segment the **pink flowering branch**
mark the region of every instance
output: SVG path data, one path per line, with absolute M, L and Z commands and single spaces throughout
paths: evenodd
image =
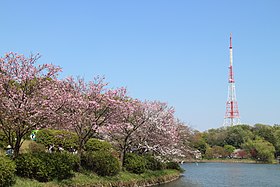
M 0 116 L 1 120 L 0 127 L 8 138 L 10 144 L 14 150 L 14 156 L 17 156 L 21 145 L 23 136 L 31 132 L 32 129 L 49 124 L 53 114 L 54 106 L 54 101 L 51 99 L 56 92 L 53 87 L 56 81 L 57 76 L 61 69 L 61 68 L 49 64 L 45 64 L 36 66 L 35 64 L 40 57 L 39 55 L 32 55 L 28 58 L 22 55 L 19 55 L 15 53 L 9 53 L 0 59 L 0 95 L 1 99 L 0 108 Z

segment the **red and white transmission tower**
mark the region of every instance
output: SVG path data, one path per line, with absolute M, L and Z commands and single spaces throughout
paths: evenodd
M 240 119 L 237 101 L 236 96 L 235 88 L 235 84 L 233 70 L 233 61 L 232 42 L 232 36 L 230 33 L 230 48 L 229 46 L 230 54 L 230 60 L 229 73 L 228 84 L 229 82 L 228 89 L 228 98 L 226 104 L 226 113 L 224 119 L 224 126 L 231 126 L 235 125 L 240 124 Z

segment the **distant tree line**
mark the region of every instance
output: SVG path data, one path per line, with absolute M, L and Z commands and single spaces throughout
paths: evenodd
M 215 129 L 211 129 L 204 132 L 195 131 L 190 139 L 191 147 L 198 150 L 202 153 L 202 157 L 206 159 L 221 158 L 232 158 L 235 151 L 238 158 L 250 158 L 262 162 L 272 162 L 276 157 L 280 156 L 280 125 L 273 125 L 273 126 L 261 124 L 255 124 L 254 126 L 246 125 L 239 125 L 228 127 L 223 127 Z

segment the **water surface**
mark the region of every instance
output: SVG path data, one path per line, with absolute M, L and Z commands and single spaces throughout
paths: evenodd
M 166 184 L 160 185 L 160 187 L 280 187 L 280 164 L 253 164 L 231 163 L 191 163 L 180 165 L 185 171 L 180 179 L 170 183 Z

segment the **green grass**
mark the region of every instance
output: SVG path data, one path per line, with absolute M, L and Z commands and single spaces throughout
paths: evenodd
M 102 187 L 101 186 L 108 187 L 113 185 L 116 186 L 134 186 L 134 184 L 141 185 L 154 183 L 153 184 L 161 183 L 165 181 L 168 181 L 177 177 L 180 175 L 180 172 L 175 170 L 161 170 L 159 171 L 148 171 L 144 173 L 139 175 L 126 172 L 122 172 L 116 176 L 110 177 L 101 177 L 96 175 L 92 173 L 76 173 L 75 176 L 71 179 L 59 181 L 55 181 L 43 183 L 33 180 L 21 178 L 18 177 L 16 181 L 15 187 L 48 187 L 69 186 L 81 186 L 85 187 L 90 186 Z
M 20 151 L 21 153 L 25 153 L 28 152 L 29 148 L 29 144 L 34 141 L 30 140 L 24 140 L 21 147 L 20 146 Z
M 18 177 L 16 179 L 16 185 L 15 183 L 14 187 L 45 187 L 47 186 L 47 182 L 46 184 L 38 182 L 39 181 L 34 180 L 26 179 Z

